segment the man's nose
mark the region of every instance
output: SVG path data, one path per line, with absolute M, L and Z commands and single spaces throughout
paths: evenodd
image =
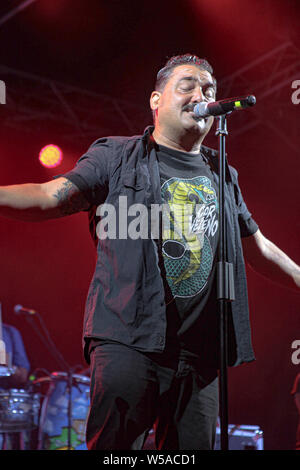
M 201 86 L 196 86 L 194 90 L 192 101 L 197 103 L 202 101 L 206 100 L 206 97 L 204 92 L 203 91 Z

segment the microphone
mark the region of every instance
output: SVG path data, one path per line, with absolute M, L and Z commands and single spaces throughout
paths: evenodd
M 240 110 L 255 105 L 257 99 L 252 95 L 242 97 L 237 97 L 225 99 L 209 103 L 203 101 L 197 104 L 194 108 L 194 113 L 197 118 L 204 118 L 210 116 L 217 116 L 225 114 L 231 112 L 235 110 Z
M 21 314 L 28 315 L 34 315 L 38 313 L 35 310 L 26 308 L 25 308 L 21 305 L 15 305 L 14 310 L 14 311 L 17 315 Z

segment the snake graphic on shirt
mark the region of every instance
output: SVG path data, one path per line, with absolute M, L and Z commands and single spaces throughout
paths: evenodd
M 217 235 L 218 223 L 218 203 L 216 193 L 209 178 L 201 176 L 188 179 L 172 178 L 163 183 L 161 190 L 163 202 L 163 242 L 162 249 L 167 279 L 171 290 L 174 297 L 191 297 L 202 291 L 206 284 L 212 267 L 214 252 L 213 254 L 212 242 Z

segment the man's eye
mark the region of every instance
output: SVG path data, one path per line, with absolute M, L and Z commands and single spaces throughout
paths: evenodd
M 182 85 L 180 88 L 180 90 L 187 92 L 192 91 L 194 88 L 194 86 L 190 85 Z
M 215 95 L 215 93 L 213 89 L 209 89 L 205 92 L 205 96 L 208 98 L 210 98 L 214 99 Z

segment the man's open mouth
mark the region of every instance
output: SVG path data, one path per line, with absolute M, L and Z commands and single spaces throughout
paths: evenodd
M 194 105 L 188 104 L 190 105 L 187 105 L 183 107 L 183 111 L 189 112 L 192 113 L 194 112 L 194 109 L 195 105 Z
M 183 111 L 186 112 L 191 115 L 191 116 L 194 120 L 198 122 L 202 120 L 204 120 L 206 124 L 208 117 L 202 118 L 204 117 L 197 117 L 195 113 L 194 112 L 194 105 L 193 107 L 189 107 L 183 108 Z
M 207 118 L 205 118 L 197 117 L 194 112 L 194 109 L 195 105 L 190 104 L 183 107 L 183 111 L 186 112 L 192 116 L 194 120 L 199 121 L 203 119 L 206 121 Z

